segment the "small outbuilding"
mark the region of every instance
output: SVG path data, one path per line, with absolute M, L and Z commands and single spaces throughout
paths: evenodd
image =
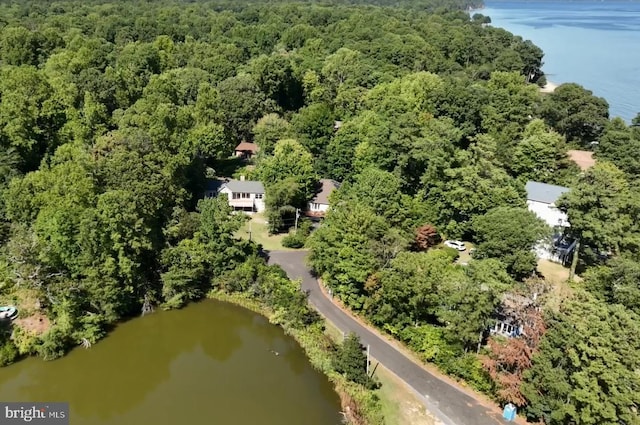
M 259 149 L 256 143 L 249 142 L 244 141 L 237 145 L 234 151 L 234 156 L 245 160 L 249 160 L 253 158 L 257 153 Z

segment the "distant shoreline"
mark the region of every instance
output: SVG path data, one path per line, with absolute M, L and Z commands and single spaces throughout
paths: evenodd
M 540 87 L 540 92 L 543 93 L 553 93 L 559 85 L 554 83 L 550 81 L 547 81 L 546 85 L 542 87 Z

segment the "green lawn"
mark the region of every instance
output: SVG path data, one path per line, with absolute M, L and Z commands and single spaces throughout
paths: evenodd
M 327 320 L 325 320 L 325 332 L 334 342 L 338 343 L 342 341 L 343 339 L 343 332 L 336 327 L 333 323 Z
M 265 217 L 261 214 L 256 213 L 252 215 L 250 220 L 245 223 L 241 229 L 237 232 L 236 236 L 246 239 L 250 239 L 255 242 L 262 245 L 263 249 L 268 250 L 290 250 L 294 251 L 296 249 L 287 248 L 282 246 L 282 240 L 287 234 L 285 233 L 277 235 L 269 235 Z
M 568 280 L 570 271 L 568 267 L 565 267 L 561 264 L 553 262 L 548 260 L 542 259 L 538 260 L 537 269 L 540 274 L 542 274 L 545 280 L 553 285 L 566 283 Z M 579 281 L 579 277 L 578 279 L 573 279 Z
M 553 310 L 559 309 L 563 300 L 573 295 L 574 290 L 571 283 L 568 281 L 569 273 L 569 269 L 557 263 L 541 259 L 538 262 L 537 270 L 543 277 L 550 287 L 549 290 L 550 292 L 546 299 L 545 307 Z M 577 274 L 574 278 L 574 282 L 578 283 L 582 280 Z
M 376 370 L 376 377 L 381 382 L 381 387 L 378 391 L 385 420 L 385 425 L 436 425 L 435 419 L 427 410 L 416 394 L 403 382 L 399 378 L 382 366 L 380 365 Z M 374 360 L 374 365 L 378 362 Z

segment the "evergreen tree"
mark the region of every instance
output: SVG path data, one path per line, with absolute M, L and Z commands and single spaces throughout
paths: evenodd
M 363 350 L 359 337 L 351 332 L 337 349 L 334 355 L 333 362 L 333 367 L 338 373 L 342 374 L 349 380 L 369 388 L 375 387 L 375 383 L 370 376 L 367 375 L 367 357 Z
M 522 392 L 527 401 L 526 414 L 530 420 L 541 420 L 550 425 L 572 424 L 589 425 L 640 424 L 640 416 L 638 410 L 640 403 L 640 358 L 637 354 L 640 349 L 640 322 L 638 316 L 618 305 L 609 306 L 583 294 L 577 297 L 564 303 L 558 312 L 551 312 L 547 320 L 549 329 L 541 341 L 539 352 L 534 356 L 532 368 L 524 373 Z

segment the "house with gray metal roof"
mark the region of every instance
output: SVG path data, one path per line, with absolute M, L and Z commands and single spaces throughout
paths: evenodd
M 236 210 L 250 212 L 261 212 L 265 210 L 265 204 L 264 200 L 265 194 L 265 190 L 262 182 L 245 180 L 243 175 L 239 180 L 223 180 L 217 179 L 208 181 L 205 193 L 205 197 L 213 197 L 223 193 L 227 196 L 229 204 Z
M 570 189 L 566 187 L 554 185 L 532 181 L 528 181 L 525 186 L 527 194 L 527 200 L 543 203 L 548 205 L 553 204 L 565 193 L 569 192 Z
M 532 181 L 528 181 L 525 186 L 527 194 L 527 201 L 528 209 L 536 214 L 540 218 L 546 222 L 549 226 L 553 228 L 570 226 L 566 214 L 557 208 L 556 203 L 563 194 L 567 193 L 570 189 L 566 187 L 554 185 Z
M 566 187 L 532 181 L 528 181 L 525 186 L 527 194 L 527 203 L 528 209 L 534 213 L 554 230 L 554 235 L 553 242 L 544 240 L 539 242 L 536 251 L 538 257 L 558 262 L 564 263 L 568 257 L 574 246 L 569 245 L 569 248 L 562 246 L 559 241 L 563 241 L 564 229 L 570 226 L 566 213 L 557 208 L 556 204 L 563 194 L 567 193 L 571 190 Z
M 208 179 L 205 186 L 204 197 L 209 198 L 216 197 L 222 187 L 227 181 L 223 179 L 214 178 L 216 179 Z

